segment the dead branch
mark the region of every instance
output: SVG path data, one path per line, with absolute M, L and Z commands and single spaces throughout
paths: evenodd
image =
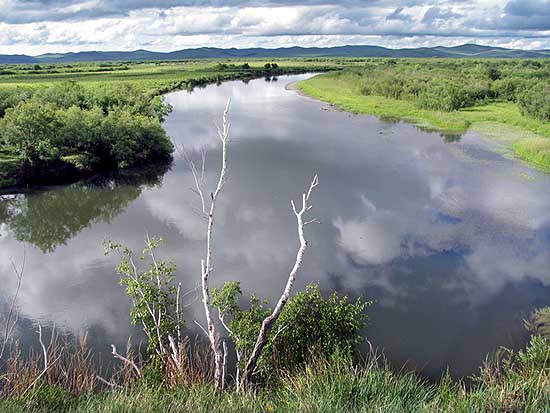
M 306 223 L 315 222 L 314 220 L 304 222 L 303 215 L 307 212 L 311 210 L 312 206 L 309 202 L 312 192 L 318 185 L 318 177 L 316 174 L 311 183 L 307 192 L 302 194 L 302 206 L 298 211 L 295 204 L 291 199 L 291 206 L 297 221 L 298 236 L 300 245 L 296 257 L 295 262 L 289 274 L 286 285 L 272 313 L 265 318 L 262 323 L 254 348 L 245 366 L 240 386 L 241 391 L 245 391 L 248 387 L 252 379 L 257 363 L 262 351 L 268 340 L 270 331 L 273 325 L 280 315 L 290 296 L 291 291 L 297 275 L 302 263 L 304 254 L 307 247 L 307 242 L 304 233 L 304 228 Z
M 0 361 L 3 357 L 8 344 L 11 339 L 13 332 L 18 321 L 18 313 L 16 310 L 17 301 L 19 294 L 22 282 L 26 261 L 26 250 L 24 248 L 23 261 L 19 270 L 12 260 L 11 263 L 14 271 L 17 277 L 17 281 L 16 290 L 13 296 L 9 309 L 1 348 L 0 349 Z
M 218 389 L 223 389 L 224 385 L 223 381 L 223 377 L 225 369 L 223 348 L 220 348 L 219 337 L 213 320 L 210 302 L 209 279 L 210 275 L 213 270 L 212 263 L 212 250 L 214 223 L 217 200 L 226 182 L 228 161 L 227 154 L 227 146 L 229 138 L 230 126 L 228 115 L 231 101 L 228 100 L 223 116 L 223 124 L 222 128 L 217 127 L 218 135 L 222 145 L 222 162 L 217 184 L 214 192 L 211 192 L 209 197 L 210 201 L 208 211 L 206 199 L 204 182 L 205 156 L 204 151 L 202 154 L 201 176 L 193 162 L 189 162 L 196 188 L 195 189 L 200 198 L 203 214 L 207 215 L 206 244 L 205 256 L 201 261 L 201 276 L 202 298 L 206 318 L 207 326 L 205 330 L 207 334 L 214 357 L 215 365 L 215 370 L 214 374 L 215 384 Z
M 131 360 L 121 355 L 117 352 L 115 344 L 111 344 L 112 350 L 112 354 L 114 358 L 118 359 L 131 366 L 135 371 L 138 377 L 142 377 L 141 372 L 137 365 Z

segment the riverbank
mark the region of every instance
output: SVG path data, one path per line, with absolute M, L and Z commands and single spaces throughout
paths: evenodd
M 68 377 L 73 387 L 64 386 L 61 380 L 56 384 L 54 373 L 47 375 L 28 391 L 0 400 L 0 410 L 5 413 L 16 412 L 157 412 L 161 411 L 228 412 L 356 412 L 455 412 L 510 411 L 544 412 L 550 404 L 550 376 L 547 363 L 550 356 L 550 346 L 539 336 L 527 350 L 514 355 L 509 353 L 500 358 L 500 365 L 496 361 L 487 363 L 469 386 L 445 376 L 436 384 L 427 383 L 411 372 L 392 371 L 379 356 L 360 364 L 338 357 L 326 362 L 318 361 L 295 373 L 284 376 L 279 383 L 271 387 L 260 387 L 254 392 L 239 395 L 232 388 L 220 393 L 213 385 L 198 381 L 185 382 L 170 389 L 150 378 L 131 380 L 123 386 L 103 382 L 94 377 L 92 370 L 82 370 L 80 375 Z
M 506 145 L 521 159 L 531 166 L 550 173 L 550 123 L 541 121 L 522 115 L 516 105 L 511 102 L 494 102 L 484 105 L 465 108 L 450 112 L 436 111 L 418 108 L 413 102 L 374 95 L 365 95 L 361 93 L 359 86 L 348 77 L 341 77 L 328 73 L 300 82 L 297 86 L 302 93 L 313 98 L 329 103 L 349 112 L 374 115 L 385 118 L 404 120 L 422 128 L 441 131 L 453 134 L 461 134 L 471 129 L 483 134 L 487 131 L 493 139 L 498 139 L 498 133 L 495 133 L 495 127 L 502 125 L 507 131 Z
M 33 148 L 46 142 L 55 149 L 54 159 L 51 152 L 46 155 L 47 161 L 33 162 L 24 158 L 15 145 L 0 144 L 0 190 L 17 187 L 68 183 L 105 171 L 116 170 L 127 165 L 126 158 L 147 153 L 142 146 L 117 151 L 125 157 L 118 159 L 100 160 L 106 150 L 100 148 L 99 153 L 90 153 L 89 149 L 98 145 L 91 129 L 101 129 L 101 120 L 92 110 L 99 107 L 107 120 L 111 112 L 116 113 L 130 104 L 134 109 L 131 118 L 136 118 L 136 113 L 150 119 L 149 124 L 132 127 L 136 142 L 141 139 L 136 135 L 144 134 L 155 139 L 162 134 L 160 124 L 154 125 L 150 122 L 161 122 L 170 109 L 163 104 L 160 95 L 183 89 L 190 90 L 210 84 L 234 80 L 248 81 L 252 79 L 304 73 L 314 68 L 318 71 L 330 70 L 334 65 L 317 64 L 291 65 L 265 64 L 255 67 L 245 64 L 240 65 L 221 63 L 216 64 L 210 63 L 202 69 L 174 72 L 175 64 L 169 65 L 171 69 L 164 72 L 156 72 L 156 65 L 146 70 L 140 68 L 112 70 L 101 75 L 96 72 L 64 72 L 58 69 L 40 73 L 28 72 L 21 67 L 11 75 L 0 76 L 0 123 L 7 124 L 6 116 L 16 119 L 20 112 L 38 95 L 40 105 L 50 105 L 59 118 L 65 119 L 65 113 L 79 111 L 80 115 L 72 121 L 80 125 L 67 132 L 69 126 L 67 122 L 60 121 L 61 126 L 50 128 L 48 137 L 33 133 L 25 138 L 17 136 L 15 140 L 26 139 Z M 43 124 L 48 116 L 41 120 L 29 115 L 24 124 L 39 121 Z M 7 132 L 0 130 L 0 140 L 8 141 Z M 60 138 L 64 141 L 62 150 L 57 148 Z M 151 161 L 156 162 L 158 157 L 147 156 Z M 108 146 L 121 145 L 113 140 Z M 82 121 L 82 117 L 91 121 Z M 83 142 L 81 135 L 86 135 Z

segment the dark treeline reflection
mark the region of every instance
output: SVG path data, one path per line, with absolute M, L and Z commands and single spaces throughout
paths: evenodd
M 32 244 L 44 252 L 52 252 L 60 245 L 64 245 L 81 231 L 93 224 L 100 222 L 109 223 L 115 217 L 124 211 L 129 204 L 139 197 L 144 187 L 153 187 L 161 184 L 163 176 L 169 168 L 169 163 L 161 163 L 138 170 L 124 171 L 110 175 L 101 175 L 87 181 L 46 190 L 13 195 L 0 196 L 0 223 L 6 223 L 18 241 Z

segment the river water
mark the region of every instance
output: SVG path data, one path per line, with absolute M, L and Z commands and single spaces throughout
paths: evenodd
M 114 177 L 104 176 L 71 185 L 3 195 L 0 201 L 0 274 L 3 320 L 17 283 L 9 259 L 20 265 L 25 255 L 26 267 L 19 299 L 20 319 L 16 334 L 23 343 L 36 343 L 35 322 L 56 326 L 70 334 L 88 333 L 94 350 L 108 357 L 110 343 L 124 344 L 130 335 L 140 337 L 128 320 L 129 303 L 115 273 L 116 257 L 105 257 L 100 242 L 108 238 L 141 250 L 146 234 L 163 236 L 168 241 L 159 254 L 174 259 L 178 266 L 177 277 L 188 292 L 199 284 L 200 259 L 204 246 L 205 222 L 198 212 L 199 198 L 192 192 L 193 182 L 185 156 L 196 160 L 206 151 L 206 179 L 213 188 L 219 163 L 220 147 L 215 128 L 228 98 L 232 98 L 228 181 L 219 204 L 215 237 L 213 285 L 229 280 L 242 280 L 243 291 L 273 300 L 280 294 L 297 250 L 296 222 L 288 201 L 299 198 L 316 172 L 321 182 L 314 194 L 311 214 L 322 222 L 305 228 L 310 245 L 295 289 L 317 281 L 324 292 L 336 291 L 376 301 L 368 311 L 370 318 L 365 335 L 373 345 L 382 349 L 394 367 L 416 368 L 428 377 L 438 377 L 447 366 L 458 377 L 475 373 L 487 354 L 500 346 L 521 347 L 526 342 L 523 319 L 536 307 L 550 304 L 550 178 L 500 154 L 493 143 L 469 132 L 458 139 L 418 129 L 408 124 L 343 113 L 285 88 L 287 84 L 304 79 L 306 75 L 245 83 L 237 81 L 166 95 L 174 110 L 163 125 L 179 149 L 170 169 L 155 168 Z M 203 320 L 198 294 L 188 293 L 187 320 Z

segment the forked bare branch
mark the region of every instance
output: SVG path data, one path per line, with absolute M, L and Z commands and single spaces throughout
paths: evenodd
M 257 363 L 263 349 L 267 343 L 270 331 L 273 325 L 280 315 L 290 296 L 291 290 L 303 261 L 303 257 L 307 247 L 307 241 L 304 234 L 304 227 L 309 223 L 316 222 L 315 219 L 304 222 L 303 218 L 304 214 L 312 209 L 312 205 L 309 202 L 312 193 L 319 183 L 318 176 L 315 175 L 309 187 L 308 191 L 302 194 L 302 204 L 300 209 L 298 210 L 293 200 L 291 200 L 291 206 L 296 218 L 299 242 L 299 247 L 294 264 L 288 276 L 286 285 L 276 305 L 271 314 L 266 317 L 263 321 L 254 347 L 244 369 L 240 385 L 241 391 L 245 391 L 249 386 L 256 368 Z
M 26 249 L 24 249 L 23 257 L 23 261 L 19 269 L 13 260 L 11 260 L 11 264 L 13 268 L 15 274 L 17 278 L 17 283 L 15 291 L 8 311 L 8 315 L 7 319 L 1 348 L 0 349 L 0 361 L 3 357 L 7 346 L 11 339 L 13 332 L 18 321 L 17 302 L 22 283 L 23 276 L 25 268 L 26 260 Z
M 136 366 L 135 362 L 123 356 L 118 353 L 115 345 L 111 343 L 112 353 L 113 357 L 120 360 L 129 365 L 134 369 L 138 377 L 142 377 L 141 372 L 137 365 Z
M 223 123 L 221 128 L 217 127 L 218 136 L 222 145 L 222 158 L 219 176 L 215 190 L 210 193 L 209 204 L 207 208 L 207 196 L 205 195 L 206 189 L 204 186 L 205 152 L 201 153 L 202 162 L 200 175 L 194 163 L 189 161 L 190 167 L 195 184 L 195 192 L 199 195 L 203 212 L 207 217 L 206 240 L 206 247 L 205 256 L 201 261 L 201 278 L 202 298 L 207 324 L 206 329 L 203 328 L 208 337 L 211 349 L 214 355 L 215 366 L 215 370 L 214 374 L 215 384 L 218 389 L 223 389 L 224 385 L 225 364 L 224 349 L 220 348 L 219 335 L 216 330 L 216 327 L 213 321 L 212 312 L 210 304 L 210 296 L 209 279 L 210 275 L 213 270 L 212 261 L 212 248 L 215 216 L 217 200 L 225 184 L 227 177 L 228 158 L 227 147 L 231 126 L 228 118 L 231 100 L 228 100 L 223 116 Z

